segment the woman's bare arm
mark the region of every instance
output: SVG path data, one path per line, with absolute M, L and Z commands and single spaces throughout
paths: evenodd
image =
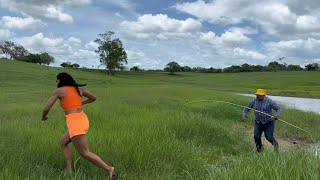
M 55 90 L 52 95 L 48 100 L 44 108 L 42 116 L 42 120 L 44 121 L 48 119 L 47 116 L 47 115 L 54 104 L 59 97 L 61 93 L 61 89 L 59 88 Z
M 88 91 L 83 88 L 81 88 L 82 95 L 86 97 L 87 99 L 82 102 L 82 105 L 88 104 L 94 102 L 96 100 L 96 96 L 92 93 Z

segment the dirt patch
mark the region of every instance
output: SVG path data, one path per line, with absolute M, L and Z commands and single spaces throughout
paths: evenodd
M 275 138 L 278 142 L 280 151 L 288 151 L 296 149 L 300 149 L 306 146 L 307 144 L 307 143 L 300 140 L 295 139 L 291 138 L 284 137 L 280 137 L 275 134 Z M 243 128 L 246 135 L 251 139 L 253 144 L 254 144 L 253 133 L 253 127 L 246 125 Z M 273 149 L 273 148 L 272 144 L 268 141 L 266 139 L 263 132 L 261 137 L 263 145 L 265 149 Z

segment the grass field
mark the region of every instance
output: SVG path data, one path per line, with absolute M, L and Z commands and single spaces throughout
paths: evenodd
M 257 73 L 222 74 L 180 73 L 172 77 L 164 73 L 138 72 L 122 72 L 111 78 L 100 72 L 88 72 L 81 70 L 63 69 L 5 60 L 0 60 L 0 139 L 0 179 L 103 179 L 105 173 L 82 158 L 73 150 L 75 172 L 71 177 L 64 174 L 64 161 L 58 141 L 66 130 L 64 114 L 57 102 L 49 114 L 47 123 L 40 120 L 43 107 L 56 86 L 55 81 L 58 72 L 66 71 L 73 75 L 78 83 L 87 83 L 87 89 L 97 95 L 97 101 L 83 108 L 90 120 L 90 129 L 87 135 L 90 149 L 99 155 L 108 163 L 116 167 L 121 179 L 320 179 L 319 159 L 304 150 L 281 151 L 277 154 L 268 148 L 262 155 L 255 153 L 253 138 L 245 132 L 244 123 L 240 121 L 242 109 L 238 107 L 212 102 L 197 103 L 185 105 L 188 101 L 207 99 L 221 100 L 246 105 L 251 98 L 239 96 L 234 93 L 254 93 L 256 88 L 266 88 L 270 94 L 277 95 L 320 98 L 320 72 L 279 72 Z M 320 115 L 289 109 L 284 109 L 282 118 L 309 131 L 309 135 L 279 122 L 276 126 L 276 137 L 294 138 L 307 143 L 317 143 L 320 139 Z M 246 126 L 252 128 L 254 118 L 251 112 Z

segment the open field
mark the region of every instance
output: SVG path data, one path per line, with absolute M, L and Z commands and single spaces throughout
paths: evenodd
M 253 114 L 251 113 L 245 128 L 244 123 L 240 121 L 242 109 L 238 107 L 212 102 L 198 103 L 183 105 L 190 101 L 208 99 L 227 101 L 243 105 L 247 104 L 251 98 L 239 96 L 234 93 L 254 93 L 256 88 L 266 88 L 270 94 L 276 95 L 320 98 L 320 72 L 279 72 L 257 73 L 222 74 L 180 73 L 172 77 L 164 73 L 138 72 L 122 72 L 113 77 L 106 76 L 105 73 L 48 67 L 14 61 L 0 60 L 0 151 L 0 179 L 102 179 L 105 175 L 103 171 L 83 159 L 73 150 L 75 174 L 70 177 L 64 174 L 64 161 L 58 141 L 66 130 L 64 115 L 57 102 L 49 114 L 47 122 L 41 122 L 41 115 L 44 104 L 54 90 L 56 75 L 64 70 L 74 76 L 78 83 L 87 83 L 86 88 L 98 96 L 96 102 L 83 108 L 90 120 L 90 129 L 87 135 L 90 149 L 99 155 L 108 163 L 116 167 L 122 179 L 320 179 L 319 159 L 302 149 L 287 150 L 275 153 L 269 148 L 262 154 L 256 154 L 252 137 L 246 132 L 253 127 Z M 320 115 L 293 110 L 284 109 L 282 118 L 309 131 L 309 135 L 279 122 L 276 126 L 276 137 L 293 139 L 306 143 L 317 143 L 320 139 Z

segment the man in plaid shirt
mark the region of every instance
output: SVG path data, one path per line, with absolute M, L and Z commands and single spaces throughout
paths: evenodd
M 243 109 L 243 111 L 242 118 L 244 122 L 247 118 L 247 113 L 251 110 L 248 108 L 251 108 L 256 110 L 258 110 L 254 112 L 255 116 L 254 137 L 255 142 L 258 153 L 263 151 L 263 146 L 261 140 L 261 136 L 263 131 L 264 132 L 266 139 L 273 145 L 275 150 L 279 150 L 279 146 L 278 143 L 274 137 L 274 133 L 275 121 L 279 119 L 282 111 L 281 107 L 274 101 L 268 97 L 266 97 L 266 91 L 263 89 L 257 89 L 256 93 L 256 98 L 252 99 L 249 103 L 246 108 Z M 276 115 L 272 115 L 272 109 L 276 110 Z M 271 115 L 269 116 L 268 116 L 262 113 L 265 113 Z M 262 112 L 257 112 L 260 111 Z

